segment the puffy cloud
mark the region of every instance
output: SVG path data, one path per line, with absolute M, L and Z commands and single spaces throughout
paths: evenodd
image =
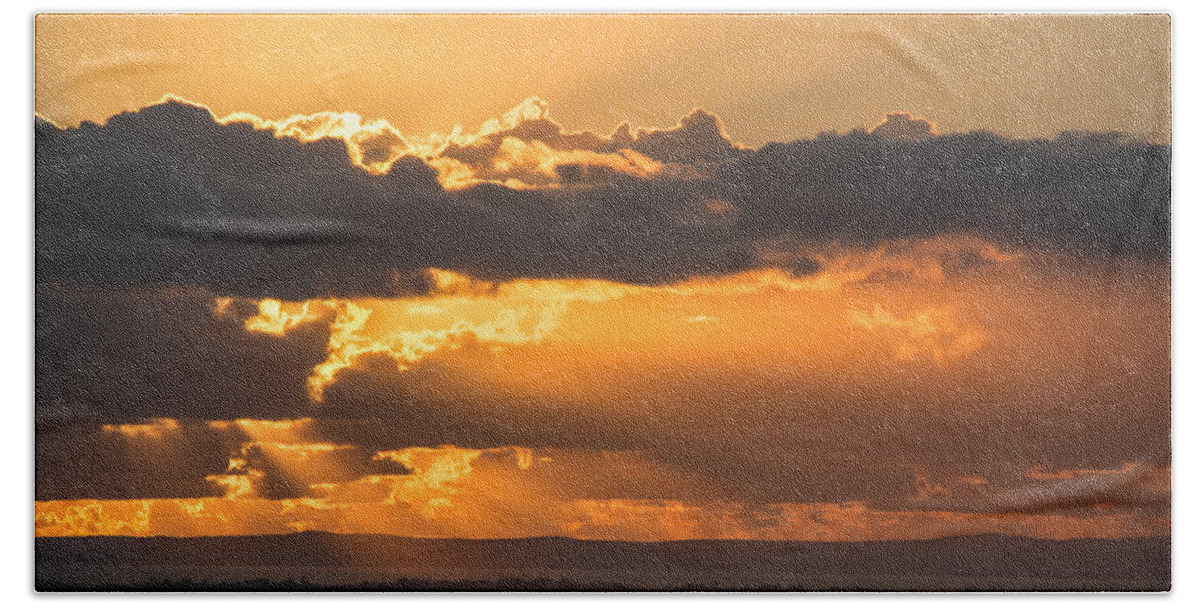
M 911 143 L 924 141 L 938 135 L 935 124 L 923 118 L 914 118 L 910 113 L 898 112 L 888 114 L 886 120 L 873 127 L 869 132 L 875 135 L 899 142 Z
M 622 125 L 612 139 L 619 145 L 627 143 L 629 147 L 660 161 L 693 165 L 720 162 L 749 151 L 731 141 L 719 119 L 714 115 L 701 109 L 697 109 L 681 119 L 675 127 L 668 129 L 638 129 L 635 135 L 629 135 L 628 125 Z

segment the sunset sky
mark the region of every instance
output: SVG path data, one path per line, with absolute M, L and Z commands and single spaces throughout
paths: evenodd
M 443 16 L 39 16 L 36 37 L 36 532 L 39 536 L 276 534 L 303 530 L 478 538 L 881 540 L 996 533 L 1056 539 L 1170 534 L 1170 19 L 1159 16 Z

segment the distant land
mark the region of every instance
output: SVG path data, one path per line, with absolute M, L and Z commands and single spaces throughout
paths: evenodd
M 435 539 L 305 532 L 291 535 L 181 538 L 87 537 L 35 539 L 37 591 L 287 591 L 484 591 L 1128 591 L 1168 591 L 1171 585 L 1171 545 L 1169 537 L 1056 541 L 994 535 L 955 537 L 922 541 L 834 542 L 751 541 L 681 541 L 652 543 L 579 540 L 555 537 L 489 540 Z

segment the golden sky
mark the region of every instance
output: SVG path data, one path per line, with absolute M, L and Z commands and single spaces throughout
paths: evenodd
M 1116 131 L 1170 143 L 1170 18 L 1163 16 L 802 15 L 412 16 L 48 15 L 36 19 L 36 112 L 53 122 L 37 121 L 38 402 L 36 534 L 44 536 L 256 534 L 314 530 L 456 537 L 563 536 L 635 540 L 706 538 L 835 540 L 910 539 L 990 532 L 1058 539 L 1170 534 L 1170 146 L 1101 135 L 1055 137 L 1063 130 Z
M 44 536 L 277 534 L 301 530 L 476 538 L 555 535 L 612 540 L 746 539 L 843 540 L 922 539 L 958 534 L 1001 533 L 1054 539 L 1167 535 L 1170 468 L 1161 463 L 1169 356 L 1169 308 L 1162 269 L 1138 267 L 1139 280 L 1117 280 L 1101 265 L 1001 251 L 978 239 L 945 238 L 872 250 L 832 252 L 825 271 L 801 278 L 769 270 L 652 288 L 589 280 L 516 281 L 492 286 L 451 272 L 434 271 L 435 292 L 418 298 L 296 301 L 215 299 L 212 320 L 263 337 L 262 348 L 277 351 L 312 327 L 327 328 L 326 358 L 310 369 L 306 386 L 315 418 L 214 420 L 159 418 L 89 429 L 82 445 L 118 447 L 107 474 L 114 485 L 132 468 L 157 478 L 157 491 L 142 498 L 42 500 L 36 506 L 37 533 Z M 466 445 L 390 445 L 425 429 L 369 429 L 414 405 L 392 395 L 374 408 L 363 401 L 382 387 L 362 381 L 377 375 L 402 379 L 409 393 L 438 417 L 471 419 L 462 437 L 485 437 L 507 419 L 525 428 L 529 446 L 469 438 Z M 173 488 L 186 460 L 228 459 L 224 469 L 200 475 L 220 496 Z M 845 482 L 852 488 L 838 500 L 783 501 L 789 486 L 835 488 Z M 1077 511 L 1055 505 L 1095 496 L 1106 502 Z M 404 474 L 364 469 L 380 461 L 403 464 Z M 856 419 L 901 431 L 865 431 L 843 422 Z M 903 434 L 928 435 L 915 449 L 904 446 Z M 962 259 L 987 260 L 978 269 L 954 270 Z M 565 416 L 573 430 L 552 431 Z M 1047 431 L 1021 430 L 1030 419 Z M 1107 411 L 1125 421 L 1110 429 Z
M 985 129 L 1013 137 L 1051 137 L 1064 130 L 1121 131 L 1163 142 L 1170 141 L 1170 21 L 1168 16 L 1040 15 L 829 15 L 623 15 L 557 16 L 422 15 L 256 16 L 41 15 L 36 22 L 36 111 L 57 122 L 102 121 L 114 113 L 144 107 L 169 92 L 206 104 L 220 116 L 243 110 L 271 120 L 327 110 L 356 112 L 369 119 L 384 118 L 407 136 L 449 132 L 456 124 L 471 129 L 535 94 L 549 101 L 553 119 L 569 128 L 606 134 L 626 120 L 636 126 L 667 127 L 697 106 L 721 116 L 734 139 L 752 146 L 874 125 L 889 111 L 908 111 L 934 121 L 944 133 Z

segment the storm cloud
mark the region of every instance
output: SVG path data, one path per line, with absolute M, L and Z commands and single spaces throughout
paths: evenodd
M 611 137 L 568 132 L 542 115 L 467 145 L 446 147 L 435 157 L 402 156 L 376 175 L 353 163 L 342 139 L 297 140 L 245 122 L 219 122 L 203 107 L 172 101 L 112 117 L 105 125 L 61 129 L 39 118 L 36 127 L 36 281 L 117 287 L 198 286 L 221 294 L 296 300 L 315 297 L 388 296 L 425 291 L 422 271 L 433 266 L 495 281 L 513 278 L 598 278 L 636 284 L 655 284 L 769 266 L 763 251 L 840 243 L 872 244 L 894 239 L 968 233 L 1019 247 L 1088 256 L 1167 259 L 1170 247 L 1170 148 L 1106 133 L 1065 133 L 1053 140 L 1010 140 L 986 132 L 894 137 L 896 114 L 876 129 L 745 149 L 729 141 L 716 117 L 699 110 L 670 130 L 619 130 Z M 439 180 L 447 162 L 498 172 L 497 156 L 506 144 L 543 173 L 545 187 L 514 187 L 488 181 L 448 191 Z M 929 124 L 903 116 L 906 129 Z

